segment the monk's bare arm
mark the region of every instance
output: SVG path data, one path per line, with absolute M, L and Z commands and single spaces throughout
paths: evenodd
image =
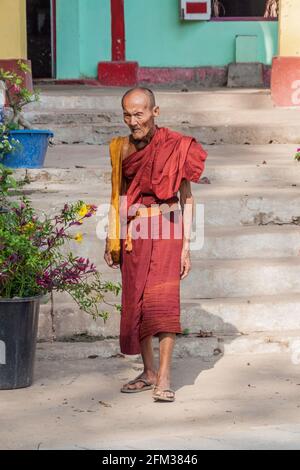
M 183 247 L 190 249 L 190 241 L 194 211 L 194 200 L 191 189 L 191 185 L 190 181 L 183 179 L 179 190 L 180 192 L 180 203 L 183 215 L 184 229 Z
M 183 243 L 181 259 L 181 279 L 184 279 L 188 274 L 191 268 L 190 253 L 190 243 L 192 227 L 194 211 L 194 199 L 192 194 L 190 182 L 184 179 L 181 184 L 179 189 L 180 193 L 180 203 L 183 215 Z
M 121 195 L 126 195 L 127 189 L 127 183 L 125 178 L 123 176 L 122 180 L 121 189 Z

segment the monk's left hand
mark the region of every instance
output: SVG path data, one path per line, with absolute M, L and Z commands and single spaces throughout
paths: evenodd
M 182 249 L 181 258 L 181 265 L 180 278 L 181 280 L 187 277 L 187 276 L 191 269 L 190 250 L 185 248 Z

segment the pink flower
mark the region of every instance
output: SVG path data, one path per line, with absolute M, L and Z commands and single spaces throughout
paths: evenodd
M 20 93 L 21 89 L 20 86 L 16 85 L 13 85 L 11 89 L 12 92 L 16 94 L 19 93 Z
M 75 225 L 78 226 L 82 225 L 82 222 L 71 222 L 70 225 L 70 227 Z

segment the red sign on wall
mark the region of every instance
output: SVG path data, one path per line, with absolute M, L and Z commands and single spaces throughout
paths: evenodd
M 272 65 L 271 88 L 272 100 L 276 106 L 291 107 L 296 107 L 300 108 L 300 57 L 274 57 Z
M 211 0 L 180 0 L 181 14 L 181 18 L 185 20 L 209 20 L 211 17 Z

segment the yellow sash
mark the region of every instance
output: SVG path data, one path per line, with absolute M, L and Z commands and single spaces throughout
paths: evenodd
M 112 166 L 111 183 L 112 188 L 111 195 L 111 203 L 108 221 L 108 229 L 107 246 L 114 262 L 119 264 L 120 260 L 121 245 L 120 238 L 120 223 L 119 198 L 121 193 L 122 183 L 122 149 L 126 137 L 117 137 L 112 140 L 109 147 L 110 151 L 111 165 Z

